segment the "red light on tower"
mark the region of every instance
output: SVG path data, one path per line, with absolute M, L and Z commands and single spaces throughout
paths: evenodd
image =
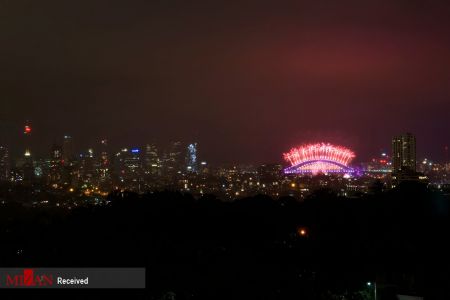
M 28 125 L 26 125 L 24 129 L 24 134 L 30 134 L 32 130 L 30 126 Z

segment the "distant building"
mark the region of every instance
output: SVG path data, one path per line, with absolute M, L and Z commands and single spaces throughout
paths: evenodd
M 186 162 L 186 168 L 187 172 L 192 172 L 197 173 L 199 168 L 198 163 L 198 144 L 196 143 L 192 143 L 187 146 Z
M 387 174 L 391 172 L 392 172 L 392 164 L 390 156 L 385 152 L 384 151 L 379 154 L 381 155 L 377 157 L 373 157 L 369 162 L 363 163 L 362 164 L 364 171 L 368 173 L 375 174 Z
M 10 161 L 8 149 L 6 147 L 0 146 L 0 181 L 3 181 L 8 180 L 9 176 L 10 166 Z
M 182 143 L 178 141 L 177 141 L 170 143 L 169 151 L 165 154 L 163 163 L 163 167 L 165 172 L 165 174 L 170 176 L 175 174 L 182 170 L 183 163 L 182 156 Z
M 128 153 L 124 160 L 124 165 L 127 170 L 130 174 L 134 174 L 138 175 L 140 174 L 141 166 L 141 161 L 140 152 L 141 152 L 139 148 L 132 148 Z
M 258 168 L 258 177 L 261 183 L 267 184 L 271 184 L 279 180 L 281 176 L 283 167 L 279 164 L 263 164 L 265 165 L 260 165 Z
M 50 162 L 49 171 L 49 182 L 52 184 L 56 184 L 57 186 L 61 182 L 62 176 L 63 158 L 63 154 L 62 147 L 58 145 L 53 145 L 53 146 L 51 150 Z
M 84 183 L 94 183 L 95 180 L 96 182 L 95 162 L 94 151 L 91 147 L 86 153 L 80 155 L 80 168 L 79 172 L 81 178 Z
M 392 139 L 392 149 L 393 153 L 392 158 L 393 173 L 397 173 L 403 171 L 409 171 L 416 172 L 416 137 L 409 133 L 396 136 Z
M 68 135 L 65 135 L 63 140 L 62 151 L 62 159 L 64 163 L 64 165 L 70 165 L 72 161 L 73 161 L 75 157 L 74 153 L 72 137 Z
M 114 164 L 114 169 L 117 176 L 121 179 L 129 179 L 137 176 L 140 172 L 142 166 L 141 164 L 140 149 L 136 148 L 128 149 L 129 148 L 124 148 L 115 155 Z
M 99 178 L 101 182 L 105 182 L 110 180 L 110 168 L 111 170 L 108 145 L 108 141 L 106 139 L 102 139 L 100 145 L 100 155 L 98 163 L 97 169 L 99 176 Z
M 24 154 L 22 168 L 21 168 L 23 176 L 23 180 L 24 182 L 29 184 L 33 182 L 34 180 L 35 175 L 34 168 L 34 163 L 33 158 L 30 151 L 27 149 Z
M 416 172 L 416 139 L 411 133 L 407 133 L 394 137 L 392 140 L 392 149 L 393 153 L 392 162 L 393 169 L 392 170 L 392 186 L 394 187 L 403 182 L 419 182 L 425 184 L 429 184 L 429 178 L 422 173 Z
M 123 148 L 120 152 L 116 153 L 114 160 L 114 181 L 115 188 L 124 189 L 140 192 L 141 188 L 142 180 L 142 169 L 141 150 L 138 148 Z
M 24 154 L 22 162 L 20 162 L 21 166 L 21 171 L 23 175 L 23 181 L 28 184 L 33 182 L 34 180 L 34 163 L 32 154 L 30 148 L 31 150 L 31 144 L 32 128 L 29 122 L 27 121 L 24 127 L 24 133 L 23 131 L 24 136 L 25 148 Z
M 144 161 L 145 172 L 148 174 L 155 175 L 160 175 L 160 171 L 161 165 L 157 147 L 153 144 L 147 144 L 145 148 L 145 152 Z

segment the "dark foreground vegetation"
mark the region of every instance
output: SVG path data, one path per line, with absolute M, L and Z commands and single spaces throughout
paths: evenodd
M 147 267 L 147 290 L 100 291 L 61 290 L 0 291 L 0 299 L 17 299 L 21 296 L 33 298 L 101 299 L 116 296 L 121 299 L 373 299 L 373 287 L 368 287 L 367 282 L 377 282 L 379 299 L 395 299 L 396 294 L 420 295 L 428 299 L 450 299 L 449 262 L 449 197 L 430 190 L 420 185 L 406 184 L 394 190 L 349 199 L 338 197 L 330 190 L 319 190 L 302 203 L 290 198 L 272 199 L 263 195 L 225 203 L 210 195 L 197 200 L 190 196 L 172 192 L 161 192 L 142 195 L 116 192 L 110 194 L 108 205 L 73 209 L 27 208 L 12 204 L 0 206 L 0 266 L 6 267 Z

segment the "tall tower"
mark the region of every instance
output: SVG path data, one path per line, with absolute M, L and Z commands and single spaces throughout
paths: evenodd
M 168 175 L 173 175 L 175 174 L 182 169 L 182 153 L 181 142 L 179 141 L 175 141 L 170 144 L 170 148 L 165 158 L 164 165 L 165 170 Z
M 62 151 L 62 158 L 65 166 L 70 165 L 74 158 L 74 151 L 73 146 L 72 137 L 68 135 L 65 135 L 63 140 Z
M 110 179 L 110 167 L 111 169 L 108 147 L 108 142 L 106 139 L 102 139 L 100 145 L 100 150 L 99 165 L 100 181 L 104 182 Z
M 144 163 L 145 167 L 145 171 L 152 175 L 160 175 L 160 161 L 157 148 L 155 144 L 147 144 L 146 146 Z
M 51 149 L 50 155 L 49 176 L 49 183 L 59 185 L 60 182 L 61 184 L 62 174 L 62 167 L 63 163 L 62 154 L 62 147 L 58 145 L 54 144 Z
M 198 144 L 196 143 L 192 143 L 187 146 L 186 162 L 186 169 L 188 172 L 192 172 L 196 173 L 198 170 Z
M 28 120 L 25 124 L 23 133 L 24 135 L 25 149 L 24 153 L 25 157 L 31 157 L 31 145 L 30 141 L 32 132 L 32 128 Z
M 9 175 L 10 166 L 9 155 L 8 149 L 6 147 L 0 146 L 0 181 L 5 181 L 8 179 Z
M 393 153 L 392 158 L 393 172 L 397 173 L 401 171 L 416 171 L 416 138 L 410 133 L 406 133 L 401 135 L 395 136 L 392 140 L 392 149 Z
M 24 159 L 24 163 L 22 167 L 23 169 L 23 178 L 24 182 L 28 183 L 32 183 L 34 179 L 34 164 L 32 154 L 30 149 L 31 149 L 31 141 L 32 128 L 29 122 L 27 121 L 24 127 L 24 136 L 25 144 Z

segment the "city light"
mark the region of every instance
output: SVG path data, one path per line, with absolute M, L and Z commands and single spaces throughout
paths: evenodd
M 30 134 L 32 130 L 32 128 L 28 125 L 26 125 L 24 129 L 24 134 Z
M 283 171 L 288 174 L 293 173 L 301 174 L 302 173 L 311 173 L 315 174 L 320 173 L 346 173 L 353 172 L 353 169 L 349 167 L 349 164 L 355 156 L 354 152 L 342 146 L 335 146 L 328 143 L 319 143 L 315 144 L 309 144 L 300 146 L 292 149 L 287 153 L 283 154 L 284 159 L 292 165 Z
M 308 232 L 306 228 L 302 227 L 300 228 L 298 228 L 297 232 L 299 236 L 304 237 L 306 237 L 308 234 Z

